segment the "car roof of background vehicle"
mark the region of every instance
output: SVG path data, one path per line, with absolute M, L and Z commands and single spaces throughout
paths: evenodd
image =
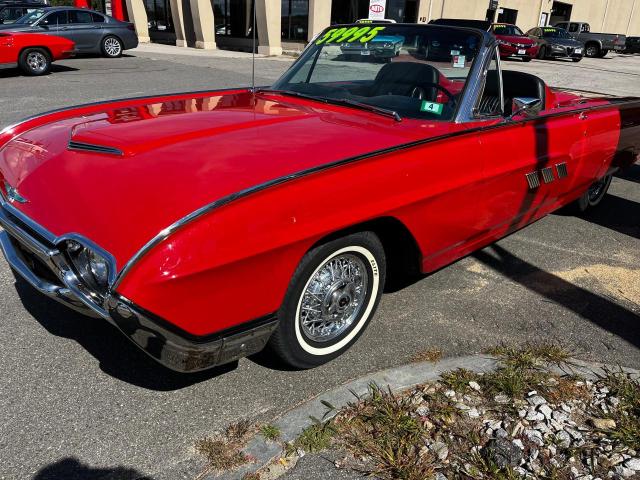
M 444 26 L 452 26 L 472 28 L 484 31 L 488 31 L 492 25 L 492 23 L 488 21 L 482 20 L 465 19 L 447 18 L 442 18 L 438 19 L 430 20 L 429 24 L 439 25 Z

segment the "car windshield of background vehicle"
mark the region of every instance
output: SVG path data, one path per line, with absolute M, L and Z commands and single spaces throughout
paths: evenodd
M 496 25 L 493 29 L 493 33 L 496 35 L 522 36 L 525 34 L 515 25 Z
M 447 27 L 385 24 L 333 26 L 319 35 L 296 63 L 272 86 L 271 90 L 313 98 L 329 103 L 337 103 L 358 108 L 378 109 L 379 113 L 394 113 L 396 117 L 421 118 L 448 121 L 453 118 L 471 69 L 482 43 L 481 35 L 475 32 Z
M 547 38 L 554 38 L 569 39 L 574 38 L 566 30 L 557 28 L 551 28 L 545 27 L 543 30 L 543 36 Z
M 44 15 L 47 11 L 44 9 L 37 9 L 32 11 L 31 11 L 25 15 L 15 21 L 14 24 L 26 24 L 30 25 L 34 23 Z

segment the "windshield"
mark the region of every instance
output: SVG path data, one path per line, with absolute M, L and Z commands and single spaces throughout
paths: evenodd
M 566 30 L 558 28 L 543 28 L 543 36 L 546 38 L 552 38 L 571 39 L 572 37 Z
M 493 28 L 493 32 L 495 35 L 518 36 L 523 36 L 524 34 L 517 26 L 513 25 L 495 25 Z
M 39 19 L 46 13 L 46 9 L 36 9 L 31 11 L 25 15 L 16 20 L 13 24 L 26 24 L 30 25 L 34 23 Z
M 425 118 L 447 121 L 452 119 L 466 83 L 473 63 L 481 47 L 482 37 L 476 32 L 446 27 L 432 26 L 374 24 L 365 26 L 359 25 L 338 26 L 325 30 L 305 52 L 301 58 L 273 85 L 272 89 L 311 97 L 325 102 L 374 107 L 387 113 L 397 113 L 396 117 Z

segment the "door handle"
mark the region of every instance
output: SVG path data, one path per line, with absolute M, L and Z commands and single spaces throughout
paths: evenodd
M 580 120 L 584 120 L 588 119 L 588 116 L 586 112 L 581 112 L 578 117 Z

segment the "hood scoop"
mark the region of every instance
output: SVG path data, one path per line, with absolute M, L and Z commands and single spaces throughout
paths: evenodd
M 84 142 L 80 142 L 71 140 L 68 144 L 68 150 L 96 153 L 108 154 L 109 155 L 123 156 L 124 152 L 118 148 L 89 143 Z

